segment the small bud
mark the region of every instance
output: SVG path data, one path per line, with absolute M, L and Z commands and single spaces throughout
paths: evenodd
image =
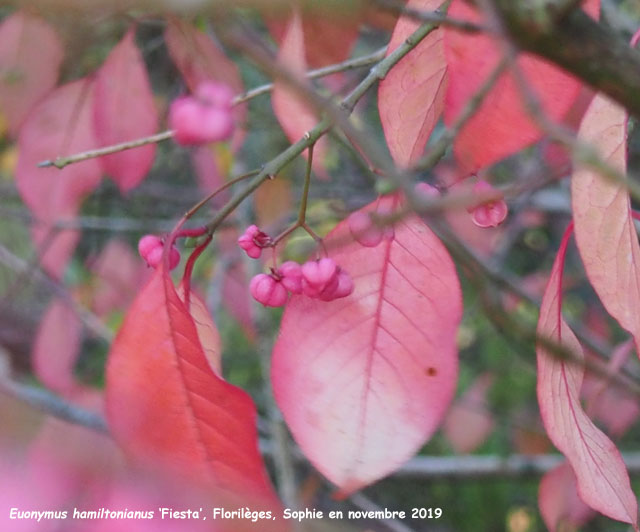
M 302 281 L 303 277 L 301 267 L 297 262 L 291 261 L 285 261 L 278 269 L 278 273 L 281 277 L 281 281 L 284 287 L 292 293 L 295 294 L 302 294 Z
M 250 291 L 252 295 L 257 301 L 265 306 L 274 307 L 282 306 L 286 303 L 288 294 L 286 289 L 281 282 L 270 275 L 262 273 L 253 277 L 250 283 Z
M 508 208 L 500 192 L 487 182 L 483 180 L 479 180 L 473 187 L 473 193 L 485 194 L 496 193 L 496 198 L 476 205 L 467 210 L 471 213 L 474 224 L 482 228 L 495 227 L 499 225 L 505 220 L 508 213 Z

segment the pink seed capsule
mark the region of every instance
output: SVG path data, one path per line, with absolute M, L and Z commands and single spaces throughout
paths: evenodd
M 164 247 L 163 243 L 160 246 L 153 249 L 149 253 L 145 258 L 147 265 L 155 269 L 162 262 Z M 178 264 L 180 260 L 180 254 L 176 247 L 173 245 L 169 253 L 169 269 L 171 270 L 175 268 Z
M 261 232 L 256 225 L 250 225 L 245 231 L 237 240 L 238 245 L 246 252 L 248 256 L 255 259 L 260 257 L 262 252 L 262 248 L 256 244 L 255 237 Z
M 485 180 L 479 180 L 472 189 L 474 193 L 485 194 L 495 193 L 497 198 L 476 205 L 467 210 L 471 213 L 474 224 L 483 228 L 492 227 L 496 227 L 502 223 L 506 218 L 508 213 L 508 208 L 500 192 Z
M 212 81 L 204 81 L 199 84 L 195 91 L 195 95 L 198 100 L 204 104 L 211 106 L 227 109 L 231 109 L 233 102 L 234 95 L 233 91 L 229 85 Z
M 150 252 L 157 248 L 162 248 L 163 242 L 161 238 L 155 235 L 149 234 L 144 236 L 139 240 L 138 245 L 138 250 L 141 257 L 146 260 Z
M 282 306 L 286 303 L 288 294 L 286 289 L 283 284 L 270 275 L 266 274 L 258 274 L 251 279 L 250 286 L 250 291 L 253 297 L 259 302 L 265 306 L 274 307 Z
M 346 297 L 352 293 L 354 289 L 354 285 L 353 280 L 349 274 L 342 269 L 338 275 L 338 286 L 334 292 L 333 297 L 335 299 Z
M 316 261 L 308 261 L 302 265 L 301 269 L 302 269 L 303 280 L 310 285 L 317 287 L 321 290 L 337 275 L 337 265 L 333 259 L 329 258 L 323 258 Z
M 350 215 L 348 219 L 348 224 L 351 234 L 357 242 L 366 247 L 375 247 L 382 241 L 383 233 L 380 228 L 376 226 L 368 213 L 358 211 Z
M 295 294 L 301 294 L 303 290 L 302 285 L 302 281 L 303 277 L 301 267 L 297 262 L 291 261 L 285 261 L 278 269 L 278 273 L 281 277 L 281 281 L 284 287 L 292 293 Z

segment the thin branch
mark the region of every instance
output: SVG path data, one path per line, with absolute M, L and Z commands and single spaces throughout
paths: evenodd
M 20 383 L 5 377 L 0 377 L 0 393 L 4 393 L 29 405 L 46 414 L 56 417 L 65 421 L 91 429 L 101 433 L 108 434 L 108 429 L 105 420 L 99 415 L 77 406 L 63 399 L 57 395 L 47 390 L 23 383 Z

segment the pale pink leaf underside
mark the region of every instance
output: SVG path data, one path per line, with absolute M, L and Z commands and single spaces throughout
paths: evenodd
M 400 167 L 408 167 L 421 156 L 427 141 L 443 111 L 447 77 L 447 71 L 441 29 L 436 29 L 425 38 L 394 67 L 380 83 L 378 95 L 378 108 L 387 144 L 394 160 Z M 409 17 L 401 17 L 397 23 L 388 46 L 387 55 L 395 50 L 419 26 L 419 22 Z M 427 11 L 433 11 L 441 5 L 443 0 L 412 0 L 407 4 L 410 8 Z
M 151 135 L 158 130 L 158 114 L 155 106 L 150 83 L 144 62 L 134 40 L 135 33 L 132 28 L 112 50 L 96 76 L 94 110 L 96 138 L 103 145 L 112 145 Z M 150 170 L 154 160 L 156 144 L 148 145 L 102 157 L 100 160 L 106 173 L 116 182 L 121 191 L 125 193 L 139 184 Z
M 580 392 L 585 368 L 579 362 L 585 357 L 576 337 L 561 316 L 561 275 L 566 249 L 563 245 L 556 259 L 542 302 L 537 331 L 538 335 L 564 347 L 578 359 L 578 363 L 569 363 L 550 350 L 540 342 L 536 347 L 538 368 L 537 393 L 541 416 L 548 436 L 569 461 L 576 475 L 579 495 L 584 502 L 592 508 L 611 518 L 637 525 L 637 501 L 631 489 L 626 467 L 618 450 L 612 441 L 588 418 L 581 405 Z
M 352 492 L 392 472 L 417 451 L 438 427 L 455 391 L 458 364 L 456 334 L 462 311 L 461 292 L 454 265 L 443 245 L 425 224 L 416 217 L 407 217 L 396 225 L 394 239 L 384 239 L 376 248 L 364 247 L 351 239 L 347 221 L 341 222 L 326 240 L 332 258 L 353 277 L 355 289 L 352 295 L 330 303 L 295 295 L 287 305 L 273 355 L 272 380 L 276 400 L 295 439 L 311 462 L 344 493 Z M 376 209 L 373 203 L 364 210 Z M 332 248 L 332 242 L 343 244 Z
M 577 244 L 588 278 L 608 312 L 619 322 L 622 327 L 633 335 L 636 345 L 640 345 L 640 249 L 636 230 L 632 219 L 629 195 L 625 184 L 605 176 L 590 168 L 577 164 L 571 180 L 573 217 Z M 591 145 L 608 164 L 623 174 L 626 172 L 626 124 L 627 116 L 625 110 L 602 95 L 598 95 L 591 104 L 581 124 L 578 135 L 581 140 Z
M 3 20 L 0 26 L 0 111 L 7 120 L 10 132 L 15 135 L 35 104 L 55 86 L 60 65 L 64 54 L 62 45 L 54 29 L 41 19 L 20 11 L 18 11 Z
M 319 122 L 318 118 L 311 105 L 284 81 L 276 79 L 271 98 L 274 113 L 289 141 L 296 142 L 301 138 Z M 278 60 L 291 74 L 298 75 L 302 80 L 307 68 L 305 55 L 303 27 L 299 14 L 295 13 L 291 18 L 278 53 Z M 313 167 L 320 176 L 325 176 L 324 163 L 327 148 L 325 140 L 322 139 L 315 144 L 313 160 Z

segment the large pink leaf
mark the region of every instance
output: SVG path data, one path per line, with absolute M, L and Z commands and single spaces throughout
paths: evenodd
M 396 65 L 380 83 L 378 95 L 378 108 L 388 147 L 394 160 L 399 166 L 407 167 L 421 156 L 427 141 L 443 110 L 445 93 L 447 82 L 447 68 L 442 41 L 443 29 L 433 31 Z M 387 55 L 395 50 L 419 26 L 419 22 L 409 17 L 401 17 L 397 23 L 388 46 Z M 442 4 L 442 0 L 410 0 L 408 7 L 432 12 Z
M 96 188 L 101 178 L 101 167 L 98 161 L 93 159 L 69 165 L 61 170 L 54 168 L 38 168 L 37 164 L 45 160 L 97 148 L 93 130 L 93 84 L 84 78 L 63 86 L 55 90 L 36 106 L 20 130 L 18 141 L 19 154 L 16 169 L 16 183 L 20 195 L 35 217 L 34 238 L 39 248 L 46 244 L 49 258 L 43 261 L 44 268 L 54 276 L 60 276 L 77 242 L 78 234 L 73 231 L 64 231 L 52 240 L 48 237 L 56 221 L 74 219 L 82 199 Z
M 135 31 L 130 29 L 119 44 L 115 46 L 98 72 L 96 79 L 94 105 L 95 127 L 96 137 L 102 145 L 110 145 L 128 141 L 154 134 L 158 128 L 158 116 L 145 65 L 134 39 Z M 154 160 L 156 144 L 148 145 L 104 156 L 100 160 L 106 173 L 115 180 L 121 190 L 124 194 L 139 184 L 150 170 Z
M 0 110 L 7 120 L 11 134 L 15 136 L 33 106 L 55 86 L 58 76 L 59 68 L 63 58 L 63 49 L 55 30 L 41 19 L 19 10 L 0 23 Z
M 580 403 L 580 393 L 584 372 L 581 362 L 585 356 L 576 337 L 561 316 L 561 299 L 562 271 L 568 238 L 565 238 L 556 258 L 542 302 L 537 331 L 538 335 L 560 345 L 572 353 L 577 360 L 573 362 L 563 359 L 540 342 L 536 347 L 538 368 L 537 393 L 541 416 L 547 433 L 554 444 L 566 457 L 571 465 L 577 478 L 578 492 L 582 500 L 592 508 L 614 519 L 637 525 L 637 501 L 631 489 L 628 473 L 619 451 L 611 440 L 587 417 Z
M 516 81 L 509 72 L 501 76 L 476 113 L 468 122 L 456 138 L 454 145 L 454 152 L 461 166 L 470 174 L 513 154 L 537 140 L 543 135 L 526 109 Z M 446 28 L 444 39 L 449 78 L 445 106 L 445 122 L 449 125 L 454 123 L 471 98 L 475 94 L 499 63 L 502 56 L 498 43 L 489 35 L 463 33 L 453 28 Z M 518 63 L 529 87 L 538 97 L 547 116 L 552 120 L 560 121 L 571 108 L 579 93 L 581 85 L 577 79 L 563 72 L 559 68 L 528 54 L 521 54 Z M 472 21 L 483 22 L 482 16 L 464 0 L 454 0 L 448 12 L 451 17 Z M 582 7 L 596 19 L 599 12 L 600 0 L 587 0 Z
M 201 341 L 208 341 L 204 334 L 199 334 L 194 319 L 179 297 L 168 274 L 160 266 L 131 306 L 110 352 L 107 365 L 107 416 L 112 434 L 129 456 L 143 463 L 162 466 L 183 476 L 195 478 L 255 503 L 274 501 L 274 497 L 258 448 L 255 405 L 244 391 L 227 383 L 213 372 Z
M 577 245 L 588 277 L 606 309 L 622 326 L 634 336 L 636 345 L 640 345 L 640 248 L 636 231 L 632 218 L 629 195 L 625 183 L 616 181 L 584 166 L 577 165 L 571 180 L 573 214 Z M 579 138 L 592 146 L 607 163 L 622 173 L 626 173 L 627 116 L 625 110 L 602 95 L 598 95 L 591 104 L 579 129 Z
M 207 35 L 189 23 L 173 18 L 168 21 L 165 33 L 165 41 L 170 55 L 185 81 L 189 89 L 193 92 L 202 81 L 214 80 L 228 84 L 238 94 L 244 93 L 244 85 L 236 64 L 229 59 L 215 42 Z M 238 150 L 242 144 L 246 132 L 244 128 L 247 112 L 246 104 L 236 105 L 233 112 L 237 127 L 232 138 L 231 145 Z
M 301 295 L 292 297 L 286 308 L 272 360 L 272 381 L 276 400 L 295 439 L 311 462 L 344 493 L 352 492 L 393 471 L 416 452 L 438 427 L 455 391 L 458 365 L 456 335 L 462 312 L 461 293 L 455 267 L 442 243 L 420 219 L 412 216 L 397 223 L 393 240 L 385 239 L 375 248 L 365 247 L 352 240 L 347 221 L 341 222 L 328 236 L 326 243 L 335 261 L 354 278 L 355 290 L 351 296 L 330 302 L 324 302 Z M 375 202 L 363 210 L 376 209 Z
M 43 384 L 52 390 L 61 394 L 66 395 L 74 391 L 78 386 L 74 377 L 73 370 L 80 351 L 81 341 L 82 325 L 74 310 L 65 302 L 59 299 L 54 299 L 45 312 L 39 324 L 32 352 L 32 364 L 35 374 Z
M 284 81 L 277 79 L 274 84 L 271 98 L 274 113 L 287 137 L 293 143 L 299 140 L 319 122 L 318 118 L 311 105 Z M 300 16 L 296 11 L 291 19 L 278 53 L 278 62 L 291 73 L 298 75 L 301 81 L 303 80 L 307 69 L 305 53 L 303 28 Z M 325 177 L 324 161 L 327 149 L 325 139 L 321 139 L 314 145 L 313 168 L 320 176 Z
M 547 527 L 550 532 L 570 530 L 583 525 L 594 516 L 594 512 L 580 500 L 577 493 L 576 478 L 570 466 L 565 462 L 546 473 L 541 479 L 539 488 L 538 501 L 540 512 Z

